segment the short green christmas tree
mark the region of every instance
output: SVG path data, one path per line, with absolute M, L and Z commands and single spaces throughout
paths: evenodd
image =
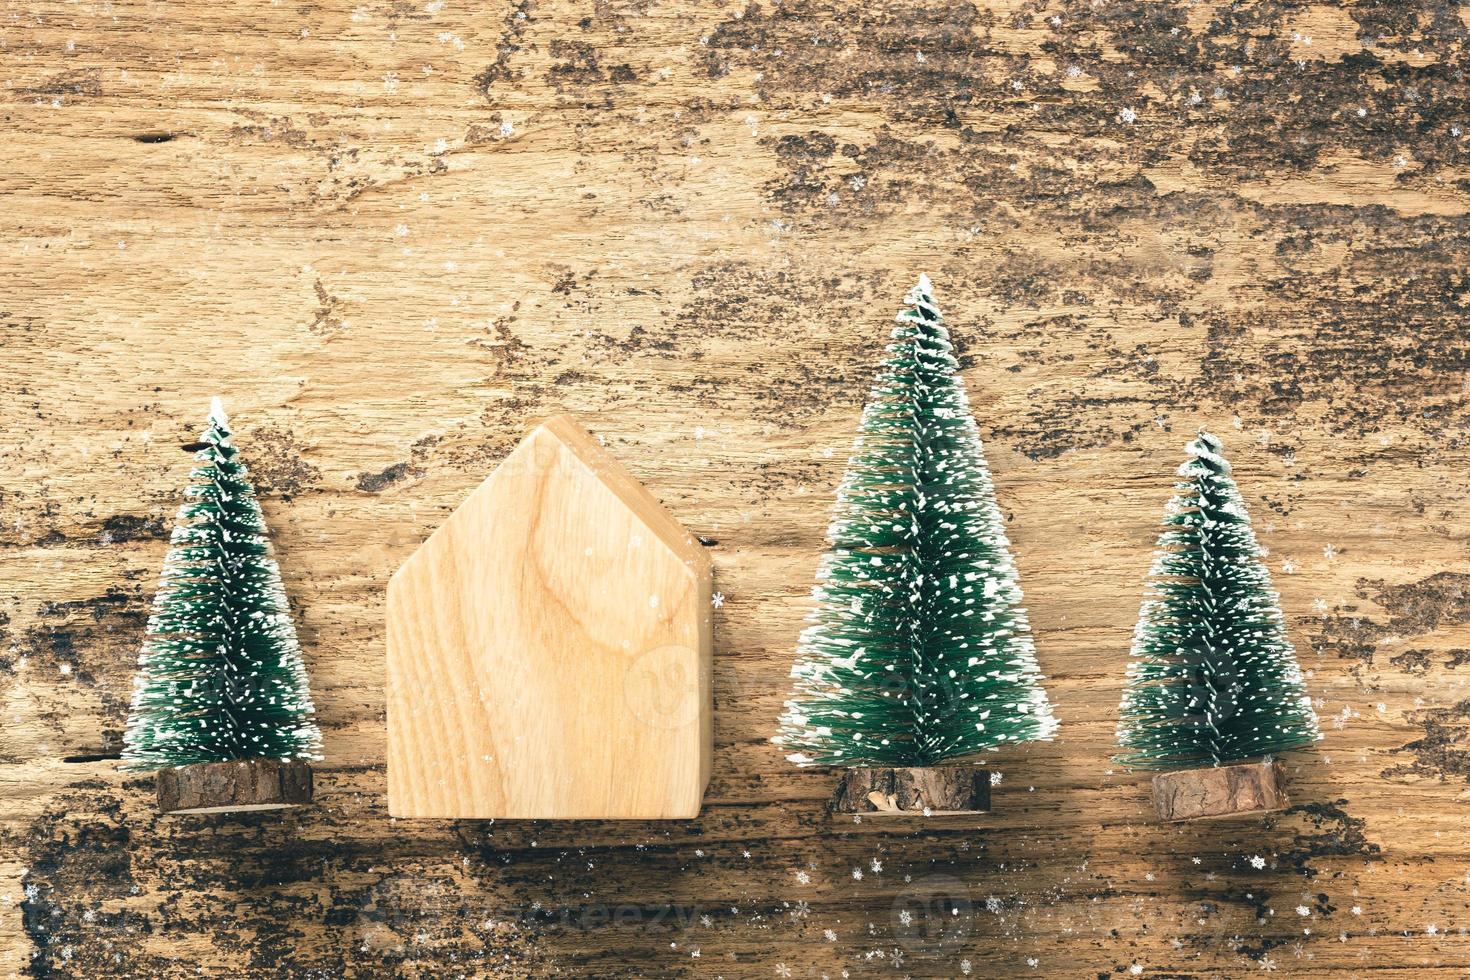
M 1120 709 L 1118 762 L 1139 768 L 1164 769 L 1210 766 L 1261 756 L 1304 745 L 1321 736 L 1271 580 L 1219 439 L 1202 430 L 1186 448 L 1189 458 L 1178 470 L 1177 492 L 1168 505 L 1134 639 L 1127 686 Z
M 951 343 L 926 276 L 908 295 L 861 421 L 860 434 L 840 488 L 814 595 L 818 604 L 802 637 L 792 675 L 796 682 L 774 741 L 792 750 L 788 758 L 801 765 L 925 766 L 1013 742 L 1050 738 L 1057 726 L 1044 692 L 1002 517 Z
M 279 570 L 272 554 L 262 513 L 244 466 L 238 459 L 220 402 L 216 398 L 194 456 L 197 461 L 172 536 L 141 657 L 123 755 L 125 767 L 140 770 L 242 759 L 315 759 L 320 741 L 306 675 Z

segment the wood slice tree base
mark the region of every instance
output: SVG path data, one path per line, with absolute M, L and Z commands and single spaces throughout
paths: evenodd
M 920 813 L 931 815 L 989 812 L 990 806 L 990 773 L 978 766 L 957 765 L 913 768 L 847 768 L 829 807 L 835 813 L 857 813 L 878 816 Z
M 156 778 L 159 811 L 166 814 L 190 814 L 272 810 L 292 807 L 310 802 L 313 795 L 313 773 L 309 764 L 300 760 L 286 762 L 270 759 L 248 759 L 168 768 L 158 771 Z
M 1160 818 L 1166 822 L 1222 817 L 1283 809 L 1288 805 L 1284 774 L 1275 761 L 1263 761 L 1162 773 L 1152 779 L 1154 800 Z

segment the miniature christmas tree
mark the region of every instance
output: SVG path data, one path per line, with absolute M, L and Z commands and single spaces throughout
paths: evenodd
M 1190 458 L 1178 470 L 1177 494 L 1169 503 L 1134 638 L 1128 685 L 1121 703 L 1118 762 L 1147 770 L 1210 767 L 1261 757 L 1309 743 L 1321 736 L 1274 591 L 1244 505 L 1218 439 L 1203 430 L 1185 449 Z M 1242 792 L 1268 804 L 1281 794 L 1270 787 L 1234 785 L 1251 774 L 1236 771 L 1214 776 L 1213 802 L 1200 802 L 1206 809 L 1224 807 L 1223 813 L 1268 807 L 1234 807 L 1225 796 Z M 1221 814 L 1205 813 L 1179 812 L 1159 799 L 1165 817 Z M 1156 785 L 1177 794 L 1179 781 L 1167 780 Z M 1272 771 L 1269 763 L 1253 770 L 1269 780 Z
M 927 276 L 908 295 L 862 418 L 858 437 L 837 500 L 814 595 L 818 604 L 799 643 L 793 700 L 788 701 L 776 741 L 794 751 L 787 758 L 801 765 L 928 767 L 1012 742 L 1051 738 L 1056 725 L 1044 692 L 1003 521 L 956 360 Z M 904 796 L 902 781 L 886 793 L 882 775 L 875 786 L 879 797 Z
M 176 523 L 148 627 L 125 740 L 124 766 L 136 770 L 163 770 L 159 783 L 161 808 L 171 812 L 275 807 L 302 800 L 272 798 L 281 793 L 300 795 L 302 760 L 314 759 L 320 743 L 308 683 L 277 564 L 273 558 L 262 513 L 244 466 L 238 459 L 219 399 L 215 399 L 201 440 L 188 446 L 197 461 Z M 245 760 L 258 765 L 204 771 L 214 785 L 203 798 L 190 792 L 190 768 Z M 309 798 L 310 768 L 303 777 Z M 240 785 L 222 789 L 220 779 Z

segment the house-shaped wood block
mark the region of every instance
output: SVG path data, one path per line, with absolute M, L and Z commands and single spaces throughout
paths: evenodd
M 388 788 L 390 814 L 396 817 L 595 819 L 696 817 L 711 765 L 711 568 L 700 544 L 572 418 L 560 415 L 535 428 L 390 579 L 387 601 Z

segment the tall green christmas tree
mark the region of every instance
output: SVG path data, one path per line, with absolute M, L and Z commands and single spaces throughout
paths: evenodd
M 1044 692 L 1004 525 L 956 359 L 927 276 L 909 293 L 861 420 L 859 436 L 839 492 L 814 595 L 818 604 L 799 642 L 793 698 L 787 702 L 775 741 L 792 750 L 788 758 L 801 765 L 927 766 L 1012 742 L 1050 738 L 1057 726 Z
M 1244 504 L 1219 440 L 1203 430 L 1185 449 L 1190 458 L 1178 469 L 1177 494 L 1169 501 L 1132 647 L 1133 658 L 1120 710 L 1118 762 L 1139 768 L 1165 769 L 1207 766 L 1262 756 L 1310 743 L 1321 736 L 1274 590 Z
M 220 401 L 215 398 L 204 433 L 193 447 L 197 463 L 174 529 L 141 656 L 123 755 L 125 767 L 141 770 L 243 759 L 314 759 L 320 744 L 308 683 L 277 564 L 273 558 L 262 513 L 244 465 L 239 461 Z

